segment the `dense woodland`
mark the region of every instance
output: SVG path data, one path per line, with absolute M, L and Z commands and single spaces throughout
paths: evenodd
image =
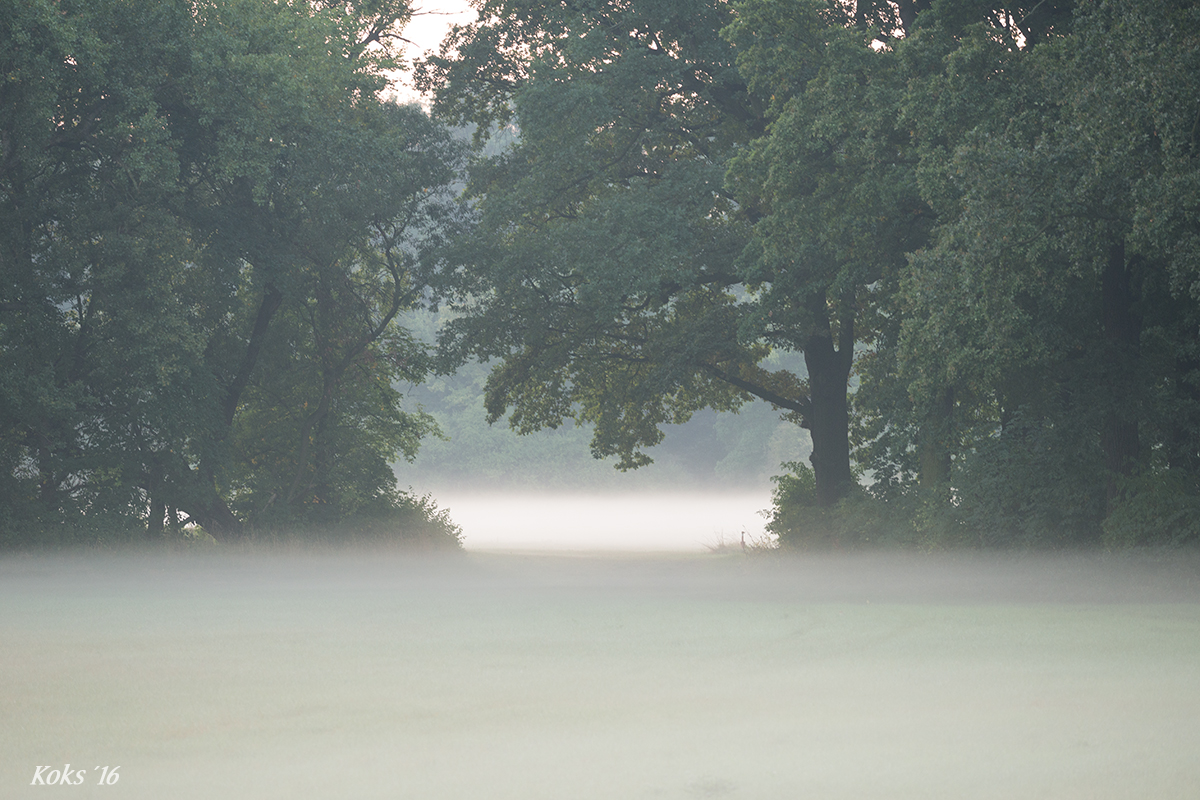
M 398 492 L 389 461 L 412 455 L 437 426 L 398 391 L 477 362 L 491 366 L 482 392 L 488 418 L 522 432 L 565 426 L 590 432 L 590 453 L 627 469 L 643 466 L 672 424 L 762 401 L 810 434 L 813 452 L 778 479 L 772 531 L 788 546 L 890 541 L 933 546 L 1122 546 L 1200 541 L 1200 7 L 1179 1 L 793 0 L 482 1 L 476 23 L 453 29 L 439 53 L 413 67 L 432 110 L 385 101 L 387 74 L 403 65 L 400 34 L 411 10 L 402 0 L 88 0 L 0 0 L 0 351 L 0 536 L 10 543 L 118 535 L 183 536 L 197 524 L 222 541 L 304 527 L 455 533 L 429 500 Z M 430 344 L 401 324 L 427 308 L 445 320 Z
M 637 465 L 668 423 L 703 407 L 728 410 L 755 396 L 775 405 L 812 433 L 813 457 L 781 482 L 774 530 L 790 541 L 876 539 L 1020 544 L 1179 541 L 1197 533 L 1197 337 L 1200 108 L 1200 10 L 1190 3 L 806 2 L 547 4 L 499 0 L 482 5 L 479 23 L 459 29 L 421 74 L 441 117 L 487 129 L 516 125 L 521 137 L 513 148 L 473 165 L 469 186 L 480 220 L 463 249 L 463 316 L 447 326 L 444 348 L 503 360 L 488 384 L 488 411 L 529 429 L 572 417 L 595 425 L 594 452 Z M 803 353 L 808 377 L 762 366 L 772 348 Z
M 397 65 L 395 34 L 410 13 L 406 2 L 280 3 L 257 0 L 5 0 L 0 5 L 3 82 L 0 86 L 0 371 L 0 528 L 9 542 L 115 538 L 136 530 L 151 537 L 182 535 L 194 523 L 219 540 L 237 540 L 250 532 L 331 526 L 361 532 L 407 525 L 413 536 L 453 539 L 455 532 L 429 501 L 397 493 L 389 463 L 400 454 L 413 454 L 432 421 L 400 410 L 396 382 L 424 380 L 431 357 L 395 320 L 423 301 L 435 259 L 430 253 L 461 217 L 451 190 L 463 148 L 420 109 L 384 102 L 385 71 Z

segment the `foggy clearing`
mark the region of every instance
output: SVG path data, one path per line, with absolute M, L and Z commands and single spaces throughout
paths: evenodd
M 712 493 L 702 494 L 682 491 L 646 493 L 540 493 L 524 491 L 495 492 L 437 490 L 438 502 L 449 510 L 454 520 L 464 528 L 463 545 L 470 550 L 513 550 L 703 551 L 723 545 L 739 547 L 745 531 L 747 544 L 763 539 L 765 518 L 759 513 L 771 505 L 768 492 Z
M 861 554 L 792 556 L 407 554 L 394 550 L 290 550 L 4 557 L 0 562 L 1 795 L 37 796 L 30 780 L 39 764 L 87 771 L 72 797 L 147 798 L 573 798 L 1193 798 L 1200 772 L 1200 598 L 1195 557 Z M 120 766 L 119 783 L 95 787 L 101 765 Z
M 783 2 L 774 0 L 265 2 L 261 0 L 0 0 L 0 733 L 0 799 L 69 783 L 71 797 L 482 800 L 664 799 L 883 800 L 1195 798 L 1200 784 L 1200 8 L 1194 0 Z

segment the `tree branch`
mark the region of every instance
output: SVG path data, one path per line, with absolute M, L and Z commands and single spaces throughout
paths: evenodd
M 799 413 L 803 418 L 811 414 L 811 403 L 808 398 L 789 398 L 767 388 L 726 371 L 711 363 L 702 363 L 702 368 L 719 379 L 770 403 L 775 406 Z
M 247 348 L 238 371 L 227 389 L 223 407 L 223 418 L 227 426 L 232 424 L 241 395 L 247 385 L 263 344 L 271 319 L 282 303 L 283 293 L 272 284 L 268 284 L 252 330 Z

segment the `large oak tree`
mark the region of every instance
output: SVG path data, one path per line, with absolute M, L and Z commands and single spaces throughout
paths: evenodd
M 469 187 L 480 217 L 477 233 L 462 249 L 461 315 L 448 328 L 447 350 L 458 357 L 499 358 L 487 391 L 493 420 L 508 412 L 518 431 L 560 424 L 566 417 L 595 425 L 594 454 L 619 455 L 625 468 L 647 462 L 643 449 L 662 439 L 661 423 L 685 421 L 698 408 L 733 409 L 753 396 L 769 402 L 811 431 L 819 503 L 831 506 L 853 488 L 848 435 L 847 384 L 856 341 L 858 305 L 869 304 L 866 290 L 923 230 L 912 180 L 892 176 L 896 147 L 872 140 L 843 153 L 837 142 L 887 118 L 887 108 L 852 110 L 882 98 L 886 55 L 872 48 L 880 10 L 856 16 L 822 4 L 797 4 L 801 42 L 787 26 L 796 21 L 719 3 L 681 2 L 586 4 L 498 0 L 479 4 L 479 21 L 457 29 L 424 69 L 425 88 L 437 93 L 436 111 L 454 122 L 476 124 L 481 141 L 500 126 L 515 132 L 510 146 L 475 163 Z M 768 354 L 802 352 L 806 369 L 768 367 Z M 736 54 L 760 33 L 774 43 Z M 860 226 L 853 216 L 863 211 L 885 221 Z M 846 83 L 861 87 L 850 103 L 841 93 Z M 801 70 L 779 84 L 780 72 Z

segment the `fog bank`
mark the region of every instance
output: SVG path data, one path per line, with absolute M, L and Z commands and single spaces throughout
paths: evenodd
M 1200 776 L 1200 594 L 1194 557 L 827 555 L 786 559 L 735 556 L 520 556 L 479 553 L 423 558 L 387 550 L 306 552 L 295 550 L 205 554 L 0 558 L 0 715 L 0 797 L 43 796 L 45 787 L 28 786 L 38 764 L 86 769 L 86 784 L 55 792 L 82 798 L 420 798 L 424 800 L 610 800 L 614 798 L 802 798 L 884 800 L 1192 798 Z M 103 765 L 120 766 L 119 784 L 93 786 Z
M 765 519 L 759 512 L 770 507 L 770 493 L 764 492 L 543 493 L 531 492 L 477 492 L 458 490 L 440 490 L 434 494 L 440 507 L 448 509 L 453 520 L 463 528 L 465 548 L 476 550 L 703 551 L 723 543 L 740 543 L 743 531 L 750 542 L 763 538 Z

